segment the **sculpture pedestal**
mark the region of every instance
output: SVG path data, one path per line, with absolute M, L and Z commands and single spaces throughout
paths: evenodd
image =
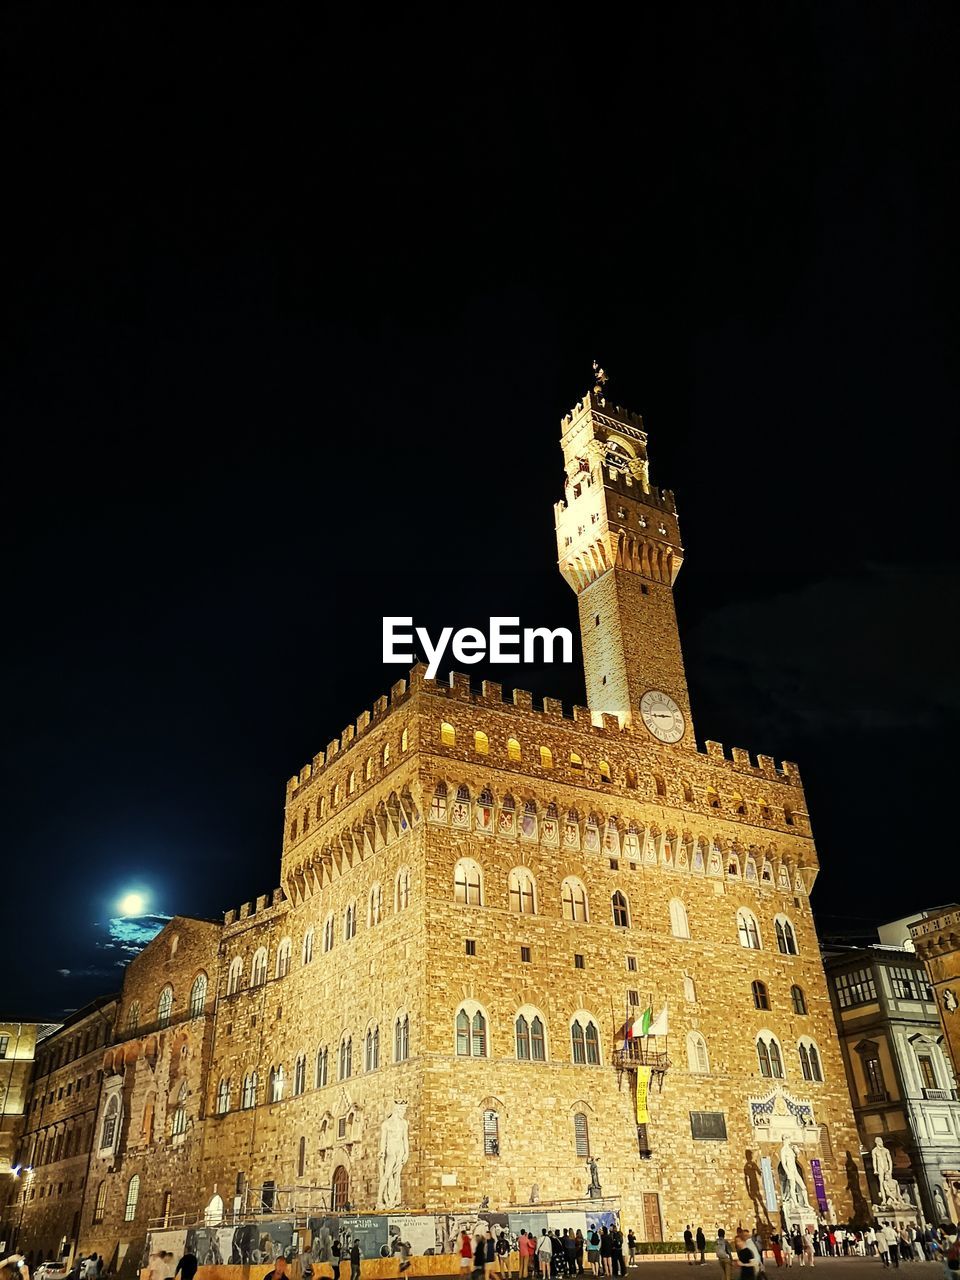
M 791 1232 L 797 1225 L 802 1233 L 808 1225 L 815 1230 L 818 1225 L 818 1213 L 810 1204 L 799 1204 L 794 1202 L 784 1201 L 781 1205 L 781 1210 L 786 1226 L 786 1230 Z
M 871 1205 L 871 1210 L 876 1220 L 883 1224 L 888 1223 L 898 1230 L 902 1227 L 919 1224 L 920 1216 L 917 1209 L 908 1202 L 899 1204 Z

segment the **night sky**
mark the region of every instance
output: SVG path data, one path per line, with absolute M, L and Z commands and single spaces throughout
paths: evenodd
M 142 887 L 152 911 L 213 917 L 278 884 L 284 781 L 405 673 L 380 664 L 380 616 L 406 613 L 433 630 L 518 613 L 524 625 L 576 626 L 576 599 L 557 573 L 552 505 L 563 493 L 558 421 L 590 384 L 594 356 L 609 370 L 611 398 L 645 415 L 654 483 L 676 490 L 687 557 L 676 589 L 697 735 L 800 762 L 823 869 L 813 901 L 825 933 L 854 929 L 956 897 L 957 604 L 955 434 L 957 423 L 957 11 L 949 5 L 879 3 L 644 9 L 630 33 L 586 13 L 576 28 L 473 9 L 449 19 L 316 25 L 274 7 L 9 6 L 5 16 L 2 343 L 4 590 L 3 906 L 6 925 L 0 1015 L 51 1019 L 120 984 L 116 953 L 101 946 L 120 894 Z M 570 703 L 584 701 L 578 656 L 571 668 L 471 670 Z

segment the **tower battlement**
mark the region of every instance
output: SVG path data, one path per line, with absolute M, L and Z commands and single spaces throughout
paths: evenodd
M 621 406 L 615 404 L 595 392 L 590 390 L 578 401 L 570 412 L 562 418 L 562 426 L 565 433 L 584 413 L 591 412 L 615 419 L 619 425 L 631 428 L 642 435 L 645 443 L 646 437 L 642 416 Z

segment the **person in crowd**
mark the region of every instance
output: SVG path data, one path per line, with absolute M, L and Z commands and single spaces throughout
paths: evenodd
M 469 1232 L 465 1230 L 461 1231 L 459 1251 L 461 1276 L 472 1268 L 473 1262 L 473 1244 Z
M 526 1230 L 521 1230 L 517 1240 L 518 1263 L 518 1280 L 526 1280 L 530 1271 L 532 1236 L 528 1236 Z
M 745 1230 L 740 1229 L 735 1236 L 735 1250 L 733 1260 L 733 1264 L 739 1268 L 739 1280 L 758 1280 L 762 1270 L 762 1258 L 756 1244 Z
M 636 1256 L 636 1246 L 637 1242 L 634 1230 L 630 1228 L 627 1235 L 628 1259 L 628 1266 L 634 1265 Z
M 274 1260 L 273 1268 L 265 1274 L 263 1280 L 287 1280 L 288 1272 L 288 1265 L 285 1257 L 282 1255 Z M 196 1265 L 191 1275 L 195 1274 Z M 189 1276 L 186 1280 L 192 1280 Z M 196 1263 L 195 1255 L 194 1262 Z
M 695 1258 L 695 1243 L 691 1225 L 688 1223 L 683 1233 L 683 1238 L 686 1256 L 688 1265 L 693 1265 Z
M 722 1228 L 718 1230 L 715 1245 L 715 1252 L 721 1271 L 721 1280 L 731 1280 L 733 1258 L 729 1243 L 726 1239 L 725 1232 Z
M 777 1267 L 782 1269 L 783 1265 L 783 1253 L 781 1243 L 781 1239 L 778 1233 L 774 1232 L 770 1238 L 770 1244 Z
M 600 1236 L 596 1228 L 595 1224 L 589 1224 L 587 1238 L 587 1259 L 592 1273 L 595 1277 L 599 1275 L 600 1259 Z
M 702 1226 L 698 1226 L 695 1237 L 695 1244 L 698 1256 L 698 1265 L 705 1264 L 705 1255 L 706 1241 L 704 1232 Z
M 494 1274 L 502 1280 L 508 1280 L 510 1273 L 509 1263 L 511 1250 L 510 1243 L 505 1231 L 501 1229 L 498 1234 L 495 1243 L 495 1265 Z
M 546 1280 L 553 1275 L 552 1258 L 552 1240 L 549 1235 L 546 1228 L 543 1228 L 541 1237 L 537 1246 L 537 1257 L 542 1280 Z
M 182 1276 L 182 1280 L 194 1280 L 199 1264 L 195 1253 L 187 1248 L 177 1264 L 174 1273 L 174 1280 L 178 1275 Z
M 575 1233 L 575 1250 L 576 1272 L 578 1276 L 584 1276 L 584 1258 L 585 1242 L 583 1234 L 578 1227 Z
M 350 1250 L 351 1280 L 360 1280 L 361 1270 L 361 1249 L 359 1239 L 355 1236 Z

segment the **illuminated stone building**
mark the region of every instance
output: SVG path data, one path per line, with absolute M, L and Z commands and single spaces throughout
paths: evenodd
M 222 927 L 178 918 L 130 965 L 118 1013 L 117 1042 L 106 1054 L 98 1135 L 83 1210 L 82 1247 L 133 1255 L 151 1223 L 201 1214 L 215 1196 L 243 1210 L 312 1205 L 450 1215 L 487 1201 L 495 1208 L 585 1202 L 591 1180 L 642 1239 L 677 1238 L 695 1209 L 705 1228 L 779 1222 L 780 1156 L 797 1161 L 805 1216 L 850 1217 L 857 1193 L 857 1137 L 809 900 L 818 865 L 797 766 L 695 739 L 672 594 L 682 555 L 674 497 L 650 484 L 643 422 L 593 391 L 562 422 L 566 499 L 555 508 L 560 570 L 578 597 L 589 706 L 572 709 L 487 681 L 476 691 L 465 674 L 434 682 L 417 666 L 288 782 L 278 890 L 227 913 Z M 669 1032 L 624 1052 L 624 1027 L 647 1008 L 668 1014 Z M 636 1082 L 652 1064 L 649 1117 L 637 1126 Z M 201 972 L 208 982 L 202 1002 L 190 996 Z
M 953 904 L 928 913 L 911 924 L 911 935 L 915 949 L 925 962 L 934 991 L 948 1051 L 951 1057 L 955 1074 L 960 1078 L 960 905 Z
M 30 1081 L 38 1040 L 53 1029 L 55 1024 L 16 1021 L 0 1022 L 0 1240 L 11 1241 L 15 1228 L 22 1185 L 19 1174 L 18 1157 L 24 1127 Z

